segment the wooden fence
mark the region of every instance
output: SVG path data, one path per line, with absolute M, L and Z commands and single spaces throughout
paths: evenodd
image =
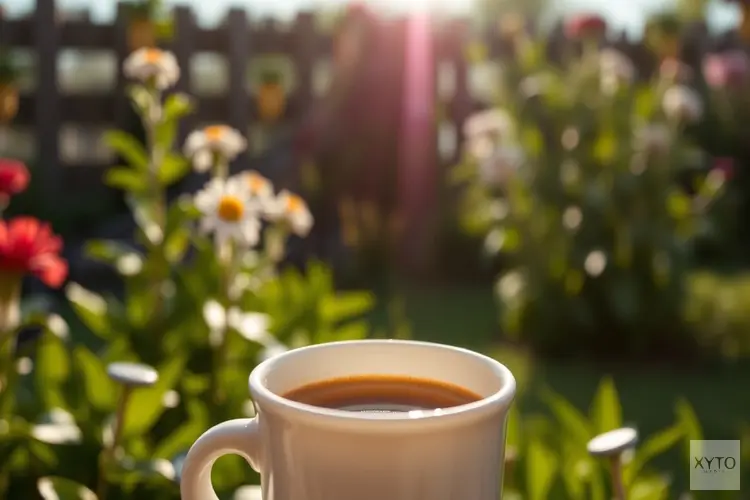
M 33 56 L 33 82 L 22 93 L 19 113 L 12 125 L 9 142 L 13 142 L 13 130 L 29 131 L 33 134 L 34 168 L 43 181 L 45 195 L 54 196 L 62 186 L 90 187 L 100 181 L 102 169 L 113 160 L 100 153 L 67 163 L 61 146 L 75 142 L 64 140 L 66 130 L 103 132 L 112 128 L 132 127 L 130 106 L 125 93 L 126 82 L 120 69 L 127 54 L 127 19 L 122 3 L 114 24 L 93 24 L 87 19 L 63 19 L 55 9 L 54 0 L 38 0 L 34 14 L 24 19 L 0 21 L 0 44 L 30 52 Z M 175 35 L 166 47 L 174 52 L 183 71 L 176 89 L 194 95 L 192 82 L 195 72 L 190 61 L 198 55 L 219 54 L 224 58 L 225 75 L 216 75 L 217 80 L 225 79 L 226 89 L 197 97 L 197 111 L 186 120 L 182 136 L 193 127 L 210 122 L 225 122 L 245 132 L 255 117 L 251 86 L 248 82 L 248 62 L 262 54 L 284 55 L 293 62 L 293 87 L 290 91 L 285 118 L 292 119 L 309 106 L 313 98 L 313 68 L 316 62 L 331 52 L 331 38 L 316 32 L 312 14 L 299 14 L 291 29 L 283 30 L 272 23 L 250 24 L 245 10 L 231 9 L 221 26 L 209 29 L 199 27 L 190 8 L 178 7 L 174 11 Z M 101 58 L 103 50 L 114 64 L 103 65 L 112 72 L 113 86 L 83 93 L 65 93 L 61 89 L 60 63 L 66 53 L 76 51 L 81 61 L 91 57 Z M 98 144 L 92 144 L 90 134 L 78 134 L 88 136 L 83 149 L 96 151 Z
M 121 71 L 122 62 L 127 55 L 127 21 L 123 5 L 119 6 L 115 22 L 111 24 L 93 24 L 85 16 L 65 19 L 55 8 L 55 0 L 37 0 L 34 14 L 24 19 L 0 20 L 0 44 L 27 51 L 35 57 L 33 75 L 35 81 L 22 96 L 19 115 L 13 124 L 12 133 L 27 130 L 33 137 L 30 149 L 34 156 L 35 173 L 41 180 L 44 195 L 52 200 L 63 191 L 93 188 L 100 183 L 101 171 L 113 161 L 98 139 L 106 129 L 127 127 L 131 111 L 124 89 L 126 84 Z M 253 90 L 248 81 L 248 64 L 265 54 L 281 55 L 291 61 L 292 84 L 288 88 L 289 97 L 285 120 L 292 123 L 310 106 L 321 86 L 315 83 L 318 66 L 331 56 L 332 36 L 316 31 L 314 17 L 307 13 L 300 14 L 287 30 L 269 22 L 252 24 L 244 10 L 232 8 L 222 24 L 214 28 L 199 27 L 191 10 L 181 6 L 174 9 L 174 36 L 166 47 L 174 52 L 184 72 L 176 89 L 196 96 L 198 111 L 186 121 L 182 136 L 193 127 L 210 122 L 223 122 L 247 132 L 255 121 Z M 438 94 L 443 106 L 443 126 L 438 127 L 438 144 L 442 144 L 440 156 L 446 164 L 453 162 L 460 153 L 461 134 L 460 125 L 469 114 L 482 106 L 481 98 L 477 99 L 470 67 L 464 54 L 470 32 L 468 22 L 456 20 L 438 27 L 435 38 L 438 74 Z M 68 51 L 78 53 L 79 61 L 102 57 L 102 50 L 113 63 L 106 65 L 110 74 L 104 77 L 110 83 L 95 89 L 65 91 L 60 62 Z M 688 35 L 683 50 L 688 61 L 697 65 L 703 53 L 731 43 L 729 38 L 709 38 L 704 27 L 696 25 Z M 213 74 L 207 80 L 224 80 L 226 87 L 200 92 L 193 61 L 212 55 L 224 61 L 225 75 Z M 631 43 L 623 36 L 615 36 L 610 43 L 627 53 L 645 75 L 655 68 L 655 60 L 640 42 Z M 494 33 L 488 39 L 491 59 L 503 59 L 509 48 Z M 549 49 L 552 55 L 565 44 L 561 28 L 549 35 Z M 89 155 L 72 159 L 66 151 L 72 143 Z M 72 74 L 72 80 L 82 80 L 82 75 Z

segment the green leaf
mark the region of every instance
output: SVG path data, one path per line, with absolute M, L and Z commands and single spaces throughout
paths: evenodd
M 47 408 L 69 408 L 63 394 L 63 387 L 70 374 L 70 356 L 62 340 L 55 335 L 48 332 L 43 337 L 38 347 L 34 373 L 35 377 L 35 391 Z
M 528 500 L 547 500 L 558 468 L 558 461 L 552 449 L 535 439 L 530 442 L 527 452 L 526 469 L 527 490 Z
M 198 399 L 190 399 L 187 403 L 188 420 L 160 442 L 154 451 L 153 456 L 156 458 L 163 458 L 170 459 L 182 452 L 190 448 L 192 444 L 210 425 L 208 409 L 204 403 Z
M 626 483 L 631 485 L 634 480 L 638 479 L 638 475 L 649 461 L 660 455 L 679 442 L 686 435 L 682 425 L 676 424 L 660 432 L 646 440 L 643 445 L 638 448 L 633 460 L 626 469 Z
M 35 461 L 40 465 L 49 469 L 58 467 L 58 460 L 52 447 L 47 443 L 34 439 L 32 439 L 27 442 L 29 453 L 33 461 Z
M 320 306 L 320 312 L 324 320 L 334 323 L 364 314 L 373 308 L 375 301 L 374 297 L 371 292 L 349 292 L 323 297 Z
M 175 29 L 174 21 L 170 16 L 169 18 L 156 20 L 155 23 L 154 22 L 158 40 L 170 40 L 174 37 Z
M 701 425 L 697 416 L 691 404 L 685 398 L 680 398 L 677 403 L 675 411 L 676 413 L 678 422 L 682 425 L 685 432 L 686 439 L 691 440 L 703 440 L 703 433 Z
M 158 171 L 158 178 L 160 183 L 165 186 L 168 186 L 181 179 L 190 171 L 190 163 L 184 158 L 175 155 L 171 155 L 165 158 Z
M 522 437 L 521 428 L 520 413 L 517 406 L 515 405 L 510 408 L 508 416 L 506 431 L 506 448 L 515 450 L 517 454 L 522 446 L 521 435 Z
M 148 188 L 148 182 L 144 173 L 129 167 L 112 167 L 105 172 L 104 181 L 108 186 L 118 189 L 135 192 L 145 192 Z
M 670 215 L 676 219 L 681 220 L 690 215 L 692 208 L 692 202 L 690 197 L 677 190 L 672 190 L 667 196 L 667 209 Z
M 143 85 L 139 85 L 132 85 L 126 88 L 126 92 L 130 99 L 136 111 L 141 117 L 146 116 L 153 105 L 155 101 L 153 93 Z
M 97 496 L 85 486 L 72 480 L 60 477 L 43 477 L 37 483 L 37 489 L 40 495 L 43 500 L 89 500 Z
M 522 141 L 525 149 L 527 150 L 531 157 L 535 158 L 540 157 L 544 149 L 544 139 L 540 131 L 536 128 L 527 127 L 523 131 Z
M 591 458 L 588 454 L 573 442 L 565 441 L 561 450 L 561 457 L 565 457 L 561 464 L 560 475 L 563 481 L 568 497 L 572 500 L 584 500 L 586 497 L 586 486 L 596 479 L 592 476 L 599 474 L 600 468 L 596 467 Z
M 179 120 L 184 117 L 193 112 L 195 108 L 193 101 L 187 94 L 181 93 L 173 93 L 166 98 L 163 108 L 164 116 L 164 121 L 172 121 Z
M 77 315 L 88 329 L 93 333 L 103 339 L 109 339 L 113 336 L 112 326 L 108 316 L 108 305 L 105 299 L 99 295 L 86 289 L 75 283 L 71 283 L 66 287 L 65 292 L 67 298 Z
M 594 426 L 594 432 L 597 434 L 613 430 L 622 426 L 622 410 L 616 389 L 613 380 L 609 377 L 605 377 L 600 383 L 591 408 L 591 421 Z
M 177 355 L 169 358 L 163 366 L 159 368 L 159 380 L 154 386 L 147 388 L 135 389 L 130 399 L 125 415 L 122 434 L 124 438 L 140 435 L 148 431 L 155 423 L 165 410 L 162 401 L 165 393 L 174 388 L 183 372 L 186 360 L 184 355 Z
M 655 98 L 656 94 L 651 87 L 640 89 L 636 92 L 634 108 L 636 116 L 645 121 L 649 120 L 657 108 L 657 103 Z
M 149 161 L 147 152 L 144 147 L 133 135 L 120 131 L 108 131 L 103 138 L 105 142 L 115 153 L 123 158 L 134 168 L 143 170 L 147 169 Z
M 183 227 L 174 231 L 166 238 L 164 246 L 164 252 L 167 262 L 172 263 L 180 262 L 184 255 L 190 242 L 192 234 L 188 228 Z
M 126 197 L 126 201 L 135 219 L 138 226 L 149 244 L 156 245 L 160 243 L 164 235 L 161 228 L 156 222 L 155 214 L 151 204 L 148 203 L 143 199 L 130 191 Z
M 131 246 L 114 241 L 100 240 L 93 240 L 86 242 L 84 247 L 84 251 L 87 257 L 109 264 L 115 265 L 119 259 L 120 259 L 137 251 Z
M 91 406 L 103 412 L 110 412 L 114 410 L 116 402 L 116 389 L 115 385 L 108 376 L 105 365 L 100 358 L 83 346 L 79 345 L 74 348 L 73 355 L 76 365 L 82 375 L 86 397 Z
M 568 401 L 561 396 L 551 391 L 547 390 L 542 393 L 542 398 L 548 406 L 562 427 L 564 432 L 577 442 L 584 446 L 593 436 L 592 428 L 584 415 Z
M 179 127 L 180 119 L 193 111 L 194 107 L 192 102 L 188 96 L 184 94 L 178 93 L 168 96 L 163 106 L 163 118 L 157 125 L 155 131 L 155 138 L 156 146 L 162 151 L 169 151 L 173 148 Z
M 616 135 L 610 131 L 603 131 L 595 143 L 593 154 L 594 158 L 599 162 L 603 164 L 607 164 L 614 160 L 617 150 L 618 139 Z
M 369 323 L 365 321 L 360 321 L 356 322 L 350 322 L 336 329 L 333 333 L 329 341 L 361 340 L 366 339 L 369 335 Z
M 201 213 L 195 206 L 190 197 L 180 197 L 169 206 L 167 213 L 165 234 L 167 238 L 174 232 L 185 228 L 185 225 L 199 218 Z
M 686 463 L 691 463 L 690 440 L 703 440 L 703 433 L 702 428 L 697 416 L 689 402 L 686 399 L 682 398 L 678 400 L 675 410 L 678 424 L 682 426 L 684 433 L 683 456 Z
M 666 500 L 669 496 L 669 484 L 664 478 L 657 476 L 651 476 L 651 477 L 639 479 L 628 489 L 628 500 Z

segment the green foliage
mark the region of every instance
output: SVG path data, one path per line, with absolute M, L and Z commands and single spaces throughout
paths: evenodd
M 134 0 L 126 4 L 128 14 L 134 19 L 154 20 L 163 12 L 163 0 Z
M 4 357 L 0 362 L 0 385 L 18 378 L 21 390 L 0 392 L 0 423 L 13 422 L 7 433 L 0 431 L 0 496 L 11 490 L 15 498 L 78 498 L 82 491 L 95 492 L 97 500 L 136 498 L 179 499 L 175 468 L 192 443 L 212 424 L 247 414 L 250 401 L 246 384 L 249 372 L 262 360 L 290 347 L 340 340 L 362 339 L 371 335 L 364 317 L 374 306 L 374 297 L 369 292 L 336 290 L 331 270 L 320 262 L 310 262 L 301 270 L 279 266 L 292 221 L 276 216 L 263 232 L 265 247 L 241 247 L 238 241 L 215 238 L 198 228 L 203 214 L 192 195 L 167 203 L 165 189 L 188 174 L 191 163 L 178 152 L 176 141 L 180 121 L 194 109 L 190 98 L 176 92 L 167 96 L 149 80 L 130 89 L 131 100 L 147 131 L 145 144 L 121 131 L 108 132 L 105 141 L 124 163 L 106 172 L 105 183 L 124 192 L 137 226 L 132 242 L 89 241 L 85 248 L 88 257 L 112 268 L 121 278 L 123 289 L 119 294 L 89 290 L 76 283 L 68 283 L 64 293 L 77 318 L 95 341 L 86 345 L 63 330 L 48 328 L 34 345 L 35 364 L 31 374 L 22 376 L 13 369 L 22 352 L 12 352 L 8 334 L 0 337 Z M 227 456 L 214 466 L 214 485 L 223 497 L 255 478 L 240 458 Z M 108 366 L 122 361 L 151 366 L 158 372 L 158 379 L 148 387 L 131 386 L 111 376 Z M 224 182 L 226 158 L 215 152 L 212 174 Z M 282 247 L 272 252 L 269 240 Z
M 700 115 L 700 102 L 689 89 L 673 87 L 661 79 L 641 84 L 634 81 L 634 68 L 624 55 L 610 51 L 589 50 L 560 69 L 546 62 L 534 45 L 520 48 L 513 63 L 506 65 L 500 85 L 501 109 L 482 114 L 467 122 L 467 157 L 460 176 L 464 181 L 464 210 L 467 228 L 485 234 L 488 253 L 501 253 L 511 266 L 500 278 L 497 285 L 504 331 L 528 342 L 541 351 L 593 351 L 637 356 L 668 345 L 677 349 L 690 348 L 689 339 L 681 339 L 681 318 L 686 276 L 695 242 L 710 224 L 704 213 L 723 188 L 722 176 L 697 174 L 703 154 L 682 133 Z M 692 179 L 690 187 L 677 182 L 686 176 Z M 676 94 L 683 107 L 676 109 L 672 102 Z
M 511 412 L 507 433 L 509 453 L 506 457 L 505 497 L 517 499 L 576 499 L 606 500 L 612 497 L 609 467 L 607 463 L 589 455 L 586 448 L 589 441 L 598 434 L 621 427 L 623 417 L 617 392 L 611 379 L 604 379 L 597 390 L 588 416 L 581 412 L 558 394 L 546 390 L 544 397 L 548 412 L 544 414 L 521 415 L 517 410 Z M 629 499 L 658 500 L 674 497 L 677 492 L 671 490 L 669 478 L 655 473 L 649 466 L 654 459 L 681 444 L 688 443 L 700 431 L 689 404 L 682 400 L 676 408 L 677 419 L 673 425 L 647 438 L 634 450 L 623 454 L 623 480 Z
M 4 47 L 0 47 L 0 84 L 11 84 L 16 82 L 20 75 L 20 70 L 14 59 L 8 50 Z
M 750 350 L 750 319 L 747 313 L 750 303 L 750 277 L 745 273 L 725 276 L 707 272 L 697 272 L 690 275 L 688 283 L 688 294 L 685 305 L 685 316 L 689 326 L 701 344 L 712 351 L 718 351 L 727 357 L 734 358 L 746 355 Z

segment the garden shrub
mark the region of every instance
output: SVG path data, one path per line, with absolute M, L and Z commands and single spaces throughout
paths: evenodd
M 685 136 L 684 129 L 701 119 L 705 107 L 697 91 L 663 75 L 645 83 L 637 80 L 634 66 L 623 54 L 586 38 L 582 55 L 573 57 L 562 67 L 547 62 L 538 43 L 519 35 L 514 59 L 505 64 L 499 84 L 500 107 L 477 114 L 466 122 L 466 159 L 456 175 L 464 182 L 464 211 L 466 227 L 485 233 L 486 251 L 507 258 L 508 266 L 496 282 L 504 333 L 521 339 L 542 352 L 622 356 L 675 355 L 694 347 L 681 320 L 687 272 L 691 267 L 696 239 L 711 228 L 705 213 L 724 188 L 725 172 L 717 168 L 700 176 L 695 173 L 706 164 L 707 156 Z M 690 187 L 678 182 L 687 172 L 694 181 Z

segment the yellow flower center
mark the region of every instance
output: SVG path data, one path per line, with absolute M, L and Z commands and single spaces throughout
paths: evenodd
M 225 195 L 219 201 L 217 209 L 217 214 L 220 219 L 229 222 L 237 222 L 242 218 L 245 208 L 243 202 L 237 196 Z
M 267 184 L 267 180 L 260 175 L 255 173 L 248 173 L 247 176 L 247 180 L 250 191 L 253 194 L 258 194 L 264 189 Z
M 145 50 L 144 57 L 146 63 L 151 64 L 155 64 L 159 62 L 162 57 L 162 51 L 158 49 L 150 48 Z
M 291 214 L 298 213 L 302 211 L 304 207 L 304 202 L 302 198 L 296 195 L 289 195 L 286 200 L 286 211 Z
M 225 127 L 220 125 L 210 126 L 205 128 L 204 132 L 206 137 L 209 141 L 216 141 L 220 140 L 223 136 L 225 132 Z

